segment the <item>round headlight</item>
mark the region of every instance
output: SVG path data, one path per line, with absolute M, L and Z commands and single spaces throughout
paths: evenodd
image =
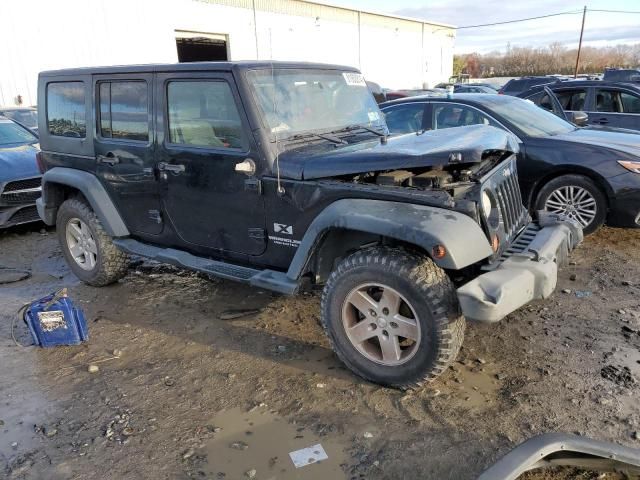
M 489 195 L 485 190 L 482 194 L 481 203 L 482 210 L 485 217 L 486 218 L 488 219 L 491 213 L 492 208 L 493 208 L 491 199 Z

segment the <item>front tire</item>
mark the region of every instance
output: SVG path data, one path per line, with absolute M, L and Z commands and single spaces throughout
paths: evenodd
M 607 212 L 607 201 L 605 196 L 592 180 L 581 175 L 562 175 L 551 180 L 543 186 L 538 194 L 535 204 L 536 211 L 541 210 L 563 214 L 579 222 L 585 235 L 593 233 L 604 224 Z
M 82 198 L 72 198 L 63 202 L 58 210 L 56 223 L 59 242 L 64 256 L 73 273 L 84 282 L 93 286 L 105 286 L 115 282 L 126 275 L 128 263 L 128 257 L 114 245 L 111 238 L 105 231 L 99 219 L 91 208 Z
M 382 385 L 404 389 L 418 387 L 437 378 L 455 359 L 464 338 L 465 320 L 461 315 L 454 286 L 445 272 L 426 256 L 392 248 L 377 247 L 355 252 L 340 262 L 328 280 L 322 295 L 322 323 L 336 353 L 343 363 L 359 376 Z

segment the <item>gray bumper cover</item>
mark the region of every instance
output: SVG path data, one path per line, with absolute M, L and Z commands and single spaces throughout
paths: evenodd
M 539 212 L 538 223 L 541 229 L 522 253 L 515 254 L 506 259 L 494 270 L 483 274 L 459 288 L 457 292 L 463 314 L 467 319 L 485 322 L 496 322 L 532 300 L 546 298 L 552 293 L 556 286 L 558 265 L 566 262 L 569 252 L 582 242 L 583 236 L 582 230 L 577 223 L 560 216 Z

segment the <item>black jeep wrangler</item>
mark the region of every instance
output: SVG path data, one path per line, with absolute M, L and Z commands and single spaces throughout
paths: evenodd
M 556 286 L 557 266 L 583 238 L 579 226 L 556 216 L 542 216 L 534 224 L 524 208 L 518 186 L 515 156 L 517 145 L 508 134 L 487 126 L 473 126 L 387 138 L 387 124 L 361 74 L 353 68 L 317 64 L 268 62 L 234 62 L 92 68 L 42 72 L 39 77 L 40 166 L 43 171 L 43 194 L 38 203 L 39 214 L 48 225 L 56 224 L 63 253 L 75 274 L 89 285 L 104 286 L 126 275 L 129 253 L 288 294 L 323 285 L 321 320 L 338 356 L 354 372 L 377 383 L 405 388 L 435 379 L 454 359 L 464 338 L 465 318 L 493 323 L 533 299 L 547 297 Z

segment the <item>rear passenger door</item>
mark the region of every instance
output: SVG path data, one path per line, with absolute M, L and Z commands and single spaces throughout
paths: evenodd
M 621 88 L 612 87 L 604 88 L 595 88 L 595 112 L 589 115 L 589 122 L 595 124 L 604 125 L 621 128 L 626 128 L 640 130 L 640 95 L 635 92 Z
M 115 202 L 131 233 L 156 235 L 162 231 L 163 225 L 160 213 L 160 199 L 158 185 L 154 171 L 154 138 L 152 124 L 152 79 L 152 74 L 129 74 L 125 75 L 94 75 L 94 93 L 96 116 L 96 131 L 94 146 L 97 167 L 96 172 Z
M 252 255 L 260 255 L 266 248 L 264 201 L 256 179 L 236 170 L 236 166 L 248 159 L 258 165 L 260 159 L 231 73 L 216 72 L 198 73 L 158 74 L 157 95 L 163 100 L 158 115 L 158 169 L 162 186 L 164 212 L 179 236 L 187 244 L 221 251 Z

